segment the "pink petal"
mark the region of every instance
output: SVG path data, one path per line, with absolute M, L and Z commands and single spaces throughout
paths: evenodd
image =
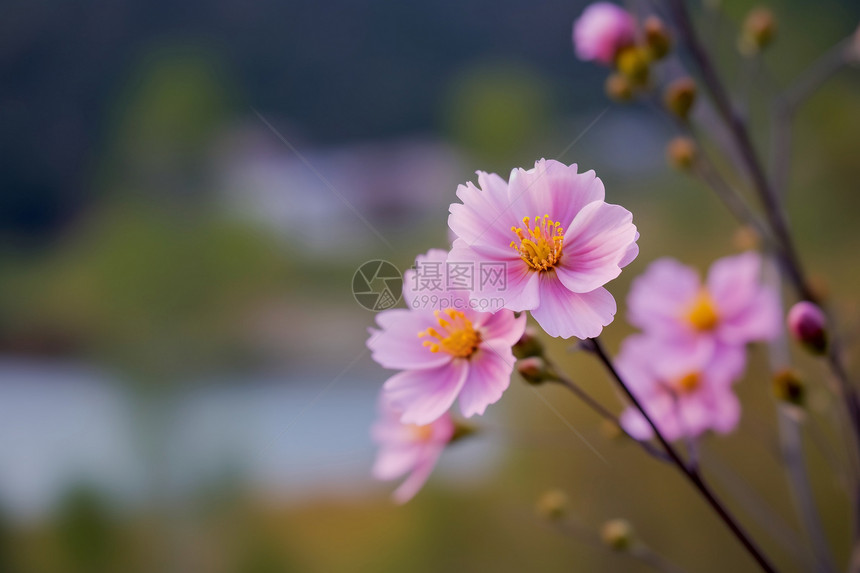
M 405 444 L 394 447 L 381 447 L 378 453 L 372 471 L 373 476 L 377 479 L 384 480 L 389 480 L 394 479 L 410 471 L 418 462 L 421 448 L 410 444 Z
M 566 338 L 575 337 L 583 339 L 598 336 L 604 327 L 612 322 L 616 311 L 616 303 L 611 294 L 602 287 L 588 293 L 573 293 L 564 286 L 553 272 L 540 273 L 540 307 L 531 311 L 534 318 L 549 336 Z
M 511 311 L 503 310 L 493 314 L 483 313 L 479 324 L 477 321 L 472 322 L 477 326 L 480 324 L 480 328 L 482 339 L 492 344 L 494 348 L 499 347 L 511 347 L 522 337 L 526 324 L 526 317 L 524 313 L 518 317 Z
M 456 359 L 438 368 L 419 370 L 407 370 L 394 375 L 384 383 L 383 388 L 393 406 L 402 412 L 400 420 L 404 423 L 421 425 L 428 424 L 439 418 L 451 407 L 465 382 L 468 371 L 468 361 L 464 359 Z
M 515 212 L 511 211 L 508 196 L 508 185 L 499 175 L 478 172 L 478 181 L 480 188 L 471 183 L 459 186 L 457 196 L 463 203 L 455 203 L 451 205 L 448 223 L 451 230 L 469 246 L 473 246 L 488 254 L 503 256 L 510 251 L 509 245 L 514 236 L 510 228 L 518 222 Z
M 595 2 L 587 7 L 579 18 L 574 22 L 573 33 L 573 39 L 578 59 L 587 61 L 594 60 L 606 65 L 610 65 L 619 49 L 632 43 L 635 38 L 635 22 L 631 14 L 622 8 L 609 2 Z
M 428 446 L 422 454 L 422 458 L 405 481 L 397 488 L 393 494 L 393 498 L 397 503 L 402 504 L 407 502 L 417 494 L 426 482 L 432 472 L 439 457 L 444 449 L 444 446 Z
M 448 252 L 440 249 L 430 249 L 426 254 L 417 256 L 414 267 L 405 271 L 403 277 L 403 296 L 408 308 L 413 309 L 432 310 L 443 310 L 447 308 L 456 308 L 461 309 L 468 308 L 468 293 L 464 290 L 455 290 L 448 288 L 447 273 Z
M 575 292 L 589 292 L 606 284 L 621 273 L 620 263 L 628 254 L 629 249 L 636 236 L 636 228 L 632 223 L 632 214 L 622 207 L 594 201 L 583 208 L 566 231 L 561 264 L 557 270 L 559 277 L 566 287 Z
M 740 402 L 735 394 L 729 390 L 716 392 L 711 406 L 712 410 L 712 419 L 711 426 L 714 431 L 723 434 L 729 433 L 736 429 L 739 423 L 741 415 L 741 407 Z
M 718 388 L 728 388 L 742 377 L 746 367 L 747 352 L 744 346 L 726 345 L 717 344 L 714 349 L 713 355 L 706 369 L 708 380 L 710 385 Z
M 677 418 L 680 432 L 682 437 L 687 437 L 694 438 L 700 435 L 705 431 L 710 428 L 712 420 L 712 411 L 708 402 L 708 392 L 697 391 L 690 394 L 675 398 L 675 417 Z
M 492 345 L 484 342 L 470 359 L 470 365 L 469 374 L 459 396 L 459 404 L 461 412 L 466 418 L 477 414 L 482 416 L 487 406 L 498 401 L 509 385 L 515 359 L 509 346 Z
M 674 335 L 685 326 L 679 322 L 685 307 L 691 304 L 700 291 L 701 283 L 698 274 L 692 269 L 673 259 L 664 258 L 651 263 L 645 272 L 633 281 L 627 301 L 628 305 L 628 321 L 648 333 Z
M 726 317 L 720 323 L 717 334 L 721 341 L 727 344 L 744 344 L 755 341 L 772 340 L 778 336 L 782 325 L 782 311 L 779 300 L 779 296 L 775 290 L 769 287 L 761 287 L 757 293 L 749 300 L 747 306 L 734 314 Z
M 748 252 L 738 255 L 721 258 L 713 263 L 709 269 L 706 281 L 707 289 L 720 311 L 721 315 L 731 315 L 744 309 L 760 288 L 761 280 L 762 263 L 760 255 L 754 252 Z
M 635 260 L 639 253 L 639 247 L 637 243 L 640 237 L 639 233 L 637 230 L 634 241 L 628 248 L 625 254 L 622 258 L 618 265 L 619 267 L 623 268 L 630 264 L 634 260 Z
M 450 361 L 450 355 L 443 353 L 433 353 L 423 346 L 423 340 L 417 335 L 429 327 L 438 325 L 432 313 L 399 309 L 391 309 L 379 313 L 376 318 L 378 324 L 383 330 L 369 329 L 370 336 L 366 344 L 371 351 L 373 359 L 383 367 L 393 369 L 413 369 L 438 367 Z
M 619 423 L 628 434 L 637 440 L 643 441 L 652 438 L 654 434 L 653 430 L 639 410 L 630 405 L 622 414 L 619 419 Z
M 567 228 L 581 209 L 589 203 L 603 200 L 605 196 L 604 186 L 593 170 L 578 174 L 577 164 L 568 166 L 556 161 L 543 159 L 536 162 L 535 167 L 528 170 L 516 169 L 511 172 L 509 189 L 511 209 L 515 216 L 517 226 L 521 223 L 523 217 L 541 217 L 546 214 Z
M 474 249 L 466 245 L 462 240 L 457 239 L 448 257 L 449 261 L 474 265 L 476 281 L 475 288 L 471 294 L 474 308 L 490 312 L 504 308 L 515 311 L 530 310 L 539 304 L 539 296 L 538 273 L 534 271 L 511 249 L 514 258 L 502 259 L 491 259 L 481 255 Z M 499 265 L 504 275 L 504 285 L 494 284 L 481 280 L 483 265 Z

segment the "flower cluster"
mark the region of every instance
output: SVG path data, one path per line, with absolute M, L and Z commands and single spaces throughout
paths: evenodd
M 745 346 L 751 342 L 769 340 L 777 335 L 781 326 L 781 312 L 777 291 L 761 282 L 762 260 L 755 252 L 718 259 L 711 267 L 703 285 L 696 271 L 672 259 L 658 259 L 633 283 L 628 299 L 629 321 L 643 331 L 625 341 L 616 360 L 618 370 L 666 439 L 673 440 L 683 437 L 696 437 L 708 429 L 724 434 L 736 428 L 740 414 L 740 406 L 731 386 L 745 370 Z M 652 429 L 639 411 L 631 407 L 622 415 L 621 422 L 627 432 L 638 439 L 651 438 Z
M 577 167 L 540 159 L 532 169 L 515 169 L 507 182 L 496 174 L 478 172 L 478 184 L 468 183 L 457 188 L 458 203 L 451 204 L 449 226 L 455 237 L 451 251 L 434 249 L 416 258 L 415 266 L 404 274 L 404 298 L 408 308 L 386 310 L 378 315 L 367 344 L 375 361 L 384 367 L 398 371 L 384 383 L 380 400 L 381 418 L 372 435 L 381 448 L 374 474 L 383 480 L 411 473 L 394 497 L 404 502 L 418 491 L 444 447 L 455 433 L 449 411 L 456 402 L 463 417 L 482 415 L 490 404 L 497 402 L 509 385 L 515 362 L 512 347 L 523 335 L 526 323 L 526 310 L 551 337 L 596 337 L 614 318 L 617 303 L 604 286 L 638 255 L 638 233 L 628 210 L 605 202 L 604 186 L 593 171 L 579 173 Z M 502 280 L 465 285 L 437 284 L 429 297 L 430 285 L 419 277 L 421 268 L 460 265 L 497 269 Z M 490 298 L 500 303 L 489 312 L 483 312 L 489 305 L 475 303 Z
M 573 24 L 573 42 L 577 57 L 585 61 L 592 61 L 611 67 L 614 71 L 607 81 L 607 90 L 614 99 L 625 100 L 632 98 L 635 91 L 645 87 L 649 80 L 651 63 L 666 56 L 670 49 L 670 39 L 665 26 L 659 18 L 651 16 L 644 21 L 641 31 L 637 29 L 636 19 L 626 10 L 610 2 L 598 2 L 588 6 Z

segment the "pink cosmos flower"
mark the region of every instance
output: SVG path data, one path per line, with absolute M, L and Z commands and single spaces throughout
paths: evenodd
M 636 24 L 632 15 L 621 7 L 608 2 L 597 2 L 587 7 L 579 18 L 574 22 L 573 31 L 573 40 L 578 58 L 585 61 L 593 60 L 611 66 L 619 50 L 632 44 L 635 40 Z
M 773 288 L 762 284 L 760 277 L 762 266 L 761 257 L 752 251 L 743 254 L 720 259 L 713 263 L 703 285 L 697 272 L 673 259 L 665 258 L 653 262 L 643 274 L 634 280 L 628 297 L 629 321 L 647 334 L 666 339 L 687 340 L 711 347 L 717 345 L 742 346 L 752 341 L 770 340 L 778 335 L 781 324 L 781 312 L 778 294 Z
M 625 340 L 615 363 L 623 379 L 667 440 L 673 441 L 683 437 L 697 437 L 707 430 L 728 433 L 737 426 L 740 416 L 740 404 L 732 389 L 732 383 L 741 377 L 745 366 L 745 353 L 742 347 L 721 347 L 715 352 L 694 343 L 667 342 L 641 335 L 632 335 Z M 634 438 L 644 440 L 652 438 L 653 430 L 637 408 L 630 406 L 620 417 L 621 426 Z
M 481 270 L 480 278 L 493 277 L 492 269 L 501 269 L 501 281 L 480 280 L 470 294 L 477 300 L 498 300 L 503 308 L 518 311 L 529 310 L 543 329 L 552 337 L 595 337 L 612 321 L 616 311 L 615 299 L 603 286 L 618 275 L 638 254 L 638 234 L 630 212 L 620 206 L 605 203 L 604 185 L 593 171 L 578 173 L 576 164 L 568 166 L 553 160 L 539 160 L 531 170 L 514 169 L 507 183 L 499 175 L 478 172 L 478 187 L 471 183 L 458 186 L 457 195 L 462 202 L 450 206 L 449 226 L 457 237 L 448 258 L 449 263 L 469 263 Z
M 391 480 L 396 479 L 408 473 L 406 480 L 394 491 L 393 498 L 399 503 L 406 503 L 418 492 L 425 483 L 446 446 L 450 441 L 454 433 L 454 423 L 447 412 L 429 424 L 421 425 L 404 424 L 400 420 L 400 414 L 383 396 L 380 400 L 380 416 L 373 426 L 371 432 L 374 441 L 380 446 L 372 472 L 375 478 L 382 480 Z
M 466 417 L 483 413 L 488 405 L 497 402 L 509 385 L 515 359 L 511 349 L 524 333 L 526 316 L 515 317 L 509 310 L 492 313 L 475 311 L 466 291 L 444 288 L 445 276 L 436 282 L 426 278 L 429 268 L 435 278 L 438 268 L 445 275 L 446 252 L 441 250 L 430 250 L 427 254 L 416 258 L 416 268 L 404 273 L 404 296 L 410 309 L 390 309 L 377 315 L 379 330 L 371 328 L 367 344 L 375 361 L 386 368 L 402 370 L 384 382 L 383 392 L 394 407 L 402 411 L 401 422 L 421 425 L 430 423 L 444 414 L 458 398 L 461 412 Z

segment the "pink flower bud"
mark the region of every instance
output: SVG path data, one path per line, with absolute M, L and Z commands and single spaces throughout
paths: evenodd
M 826 316 L 818 306 L 808 301 L 801 301 L 793 306 L 789 311 L 787 319 L 788 328 L 792 336 L 810 350 L 816 353 L 823 353 L 827 348 Z
M 636 25 L 631 14 L 617 5 L 607 2 L 597 2 L 587 7 L 579 18 L 575 21 L 573 31 L 573 40 L 578 58 L 585 61 L 593 60 L 606 65 L 612 65 L 618 52 L 622 49 L 633 44 L 635 39 Z

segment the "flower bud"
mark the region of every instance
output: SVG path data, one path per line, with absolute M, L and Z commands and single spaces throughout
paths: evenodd
M 573 31 L 573 40 L 576 53 L 581 60 L 588 61 L 594 61 L 607 65 L 612 65 L 619 51 L 635 42 L 636 30 L 636 21 L 631 13 L 619 6 L 610 2 L 595 2 L 587 7 L 579 18 L 574 22 Z
M 661 59 L 667 55 L 671 47 L 671 39 L 664 23 L 657 16 L 651 15 L 646 18 L 643 25 L 646 45 L 648 46 L 652 59 L 657 60 Z
M 624 75 L 617 73 L 613 73 L 607 77 L 605 85 L 605 91 L 609 98 L 616 101 L 623 102 L 629 101 L 633 98 L 634 92 L 633 85 Z
M 532 356 L 517 361 L 516 366 L 517 370 L 526 382 L 530 384 L 537 385 L 554 378 L 546 363 L 540 356 Z
M 671 140 L 668 144 L 666 150 L 667 160 L 670 166 L 681 171 L 689 170 L 693 165 L 697 155 L 697 147 L 694 141 L 686 137 L 680 136 Z
M 512 352 L 517 359 L 527 358 L 533 356 L 542 356 L 544 351 L 543 346 L 539 338 L 538 331 L 532 327 L 528 326 L 519 340 L 512 346 Z
M 627 520 L 621 519 L 613 519 L 606 522 L 601 529 L 601 537 L 605 544 L 615 551 L 626 551 L 632 546 L 634 539 L 634 533 L 631 525 Z
M 795 372 L 789 369 L 785 369 L 776 373 L 773 378 L 773 391 L 777 399 L 795 406 L 803 406 L 805 402 L 805 398 L 806 390 L 803 381 L 799 378 Z
M 693 79 L 688 77 L 682 77 L 672 82 L 666 89 L 664 93 L 664 104 L 667 109 L 679 118 L 686 120 L 695 102 L 697 94 L 697 86 Z
M 819 306 L 807 301 L 800 301 L 790 309 L 787 318 L 788 329 L 794 339 L 802 344 L 813 353 L 820 354 L 826 352 L 828 339 L 826 328 L 826 318 Z
M 544 518 L 555 521 L 564 517 L 567 511 L 569 500 L 567 494 L 563 491 L 559 489 L 552 489 L 543 493 L 538 499 L 536 505 L 537 514 Z
M 649 75 L 649 55 L 647 49 L 635 45 L 631 45 L 621 50 L 618 54 L 615 62 L 617 70 L 624 76 L 634 85 L 643 85 L 647 82 Z
M 776 20 L 773 13 L 770 9 L 763 7 L 757 7 L 749 12 L 743 24 L 742 33 L 739 43 L 740 51 L 744 54 L 751 55 L 759 52 L 772 42 L 777 30 Z

